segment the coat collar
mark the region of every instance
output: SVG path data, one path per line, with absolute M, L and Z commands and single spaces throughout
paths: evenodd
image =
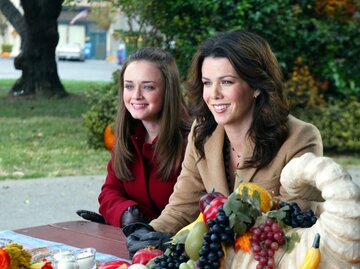
M 245 161 L 251 158 L 253 154 L 255 145 L 254 146 L 254 142 L 248 137 L 248 138 L 246 141 L 245 147 L 244 150 L 243 155 L 240 160 L 240 164 L 239 162 L 240 167 L 244 165 Z M 251 168 L 241 169 L 237 171 L 238 176 L 245 181 L 252 181 L 256 173 L 257 169 L 252 167 Z M 236 189 L 239 185 L 240 183 L 237 179 L 235 183 L 235 187 Z

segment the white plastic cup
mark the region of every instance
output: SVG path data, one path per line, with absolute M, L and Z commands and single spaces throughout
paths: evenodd
M 76 258 L 79 265 L 79 269 L 95 269 L 96 267 L 96 249 L 92 248 L 83 248 L 85 249 L 80 249 L 80 250 L 76 252 Z
M 52 264 L 54 268 L 55 269 L 79 269 L 79 265 L 73 252 L 68 250 L 64 250 L 66 251 L 61 251 L 57 252 L 52 255 Z

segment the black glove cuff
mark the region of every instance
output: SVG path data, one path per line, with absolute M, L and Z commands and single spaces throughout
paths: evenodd
M 103 216 L 95 212 L 86 210 L 78 210 L 76 211 L 77 215 L 78 215 L 84 219 L 87 220 L 98 223 L 105 224 L 106 224 L 106 222 Z
M 150 232 L 151 232 L 155 231 L 151 225 L 141 222 L 135 222 L 137 223 L 133 223 L 122 228 L 122 230 L 125 236 L 127 237 L 135 231 L 142 228 L 146 229 Z

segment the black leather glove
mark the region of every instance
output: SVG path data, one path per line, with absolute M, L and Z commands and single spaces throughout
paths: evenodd
M 166 249 L 166 245 L 171 239 L 172 235 L 167 233 L 157 232 L 149 225 L 144 223 L 134 223 L 123 228 L 123 233 L 127 236 L 127 240 L 126 244 L 128 249 L 129 254 L 129 258 L 132 259 L 133 255 L 139 250 L 149 246 L 152 246 L 158 249 L 164 250 Z
M 86 220 L 88 220 L 94 222 L 103 224 L 107 224 L 103 216 L 95 212 L 86 210 L 78 210 L 76 211 L 77 215 L 78 215 Z
M 148 221 L 140 211 L 138 207 L 136 206 L 131 206 L 122 214 L 121 219 L 121 226 L 124 227 L 137 222 L 142 222 L 147 223 Z

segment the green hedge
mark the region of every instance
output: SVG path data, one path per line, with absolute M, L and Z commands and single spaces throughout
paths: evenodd
M 13 45 L 9 44 L 2 44 L 1 49 L 2 47 L 2 52 L 9 53 L 13 52 L 12 51 L 12 49 Z
M 172 53 L 176 59 L 182 74 L 185 78 L 192 57 L 198 45 L 204 40 L 219 31 L 225 31 L 242 28 L 255 32 L 267 39 L 275 52 L 286 78 L 292 72 L 296 57 L 301 57 L 306 65 L 310 66 L 317 83 L 327 82 L 328 86 L 324 96 L 326 100 L 332 97 L 339 99 L 345 99 L 350 95 L 360 98 L 360 2 L 355 0 L 328 1 L 324 0 L 303 0 L 299 1 L 287 0 L 276 1 L 272 0 L 237 0 L 215 1 L 211 0 L 193 1 L 172 0 L 164 1 L 154 1 L 148 0 L 144 2 L 152 2 L 147 11 L 139 14 L 142 19 L 153 25 L 164 35 L 165 45 Z M 332 3 L 341 5 L 332 7 L 332 14 L 319 9 L 319 2 L 324 3 L 326 7 Z M 352 5 L 352 9 L 342 9 L 341 4 Z M 130 1 L 123 1 L 125 5 Z
M 312 123 L 318 127 L 322 136 L 324 147 L 324 151 L 336 153 L 353 153 L 360 152 L 360 101 L 354 100 L 350 100 L 330 103 L 323 107 L 300 109 L 293 111 L 293 114 L 301 119 Z
M 88 94 L 89 101 L 91 105 L 90 109 L 83 115 L 84 125 L 86 130 L 87 138 L 87 142 L 90 147 L 95 148 L 99 148 L 104 147 L 103 137 L 103 133 L 104 129 L 107 124 L 113 124 L 115 121 L 117 111 L 118 101 L 118 81 L 119 71 L 113 73 L 113 82 L 106 85 L 93 90 Z

